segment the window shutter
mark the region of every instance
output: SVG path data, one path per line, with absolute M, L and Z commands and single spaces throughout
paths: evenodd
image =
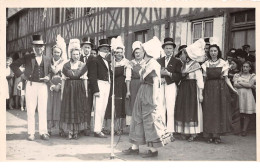
M 213 37 L 217 37 L 219 41 L 219 44 L 218 44 L 221 50 L 221 51 L 225 51 L 223 50 L 224 48 L 223 39 L 224 23 L 223 25 L 224 21 L 224 17 L 216 17 L 215 19 L 214 17 L 213 26 Z

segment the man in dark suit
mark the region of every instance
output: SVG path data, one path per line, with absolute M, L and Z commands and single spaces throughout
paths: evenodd
M 90 56 L 92 48 L 93 48 L 94 44 L 94 40 L 89 37 L 84 37 L 82 40 L 81 44 L 81 48 L 83 52 L 81 56 L 80 57 L 80 61 L 84 63 L 86 63 L 85 70 L 85 71 L 89 71 L 89 65 L 93 57 Z M 87 116 L 88 122 L 87 120 L 88 128 L 85 130 L 81 132 L 86 136 L 90 136 L 91 130 L 91 114 L 93 103 L 93 94 L 90 87 L 89 80 L 88 81 L 88 102 L 87 102 L 90 107 L 88 111 L 87 112 Z
M 173 56 L 176 45 L 174 43 L 172 38 L 166 38 L 164 39 L 164 43 L 162 46 L 166 55 L 166 56 L 163 57 L 157 60 L 161 66 L 161 89 L 160 91 L 161 95 L 160 97 L 163 105 L 162 110 L 162 118 L 165 123 L 166 123 L 166 114 L 167 116 L 167 131 L 171 133 L 175 132 L 174 131 L 174 115 L 175 101 L 177 94 L 177 86 L 181 78 L 181 68 L 182 64 L 181 61 Z
M 28 130 L 28 140 L 33 141 L 35 138 L 35 111 L 36 107 L 38 108 L 39 122 L 39 132 L 41 139 L 45 140 L 49 139 L 47 128 L 47 108 L 48 90 L 47 84 L 50 80 L 51 64 L 51 59 L 43 55 L 44 47 L 44 43 L 41 35 L 33 35 L 33 42 L 32 42 L 34 53 L 27 56 L 19 59 L 11 64 L 11 68 L 16 76 L 20 77 L 20 75 L 23 80 L 27 80 L 25 97 L 26 97 L 27 116 Z M 24 63 L 25 67 L 24 73 L 19 68 Z
M 88 76 L 90 84 L 90 88 L 93 94 L 94 100 L 94 119 L 94 136 L 96 137 L 103 138 L 107 138 L 101 131 L 102 129 L 105 113 L 108 101 L 110 89 L 111 77 L 111 69 L 110 65 L 106 59 L 107 55 L 109 54 L 110 46 L 108 42 L 108 39 L 101 39 L 99 42 L 100 44 L 98 48 L 99 52 L 98 56 L 97 57 L 93 59 L 89 65 L 88 72 Z
M 255 57 L 255 56 L 250 54 L 249 51 L 250 53 L 250 45 L 247 44 L 242 46 L 243 52 L 244 50 L 247 54 L 246 60 L 251 62 L 254 63 L 255 63 L 256 58 Z
M 89 37 L 84 37 L 82 40 L 81 44 L 81 48 L 83 52 L 81 56 L 80 57 L 80 61 L 84 63 L 85 63 L 89 60 L 91 52 L 91 51 L 93 48 L 94 44 L 94 40 Z

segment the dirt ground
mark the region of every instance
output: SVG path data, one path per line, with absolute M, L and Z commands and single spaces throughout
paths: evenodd
M 94 161 L 98 160 L 109 161 L 111 153 L 110 144 L 110 138 L 104 139 L 95 138 L 93 135 L 88 137 L 84 136 L 81 137 L 77 140 L 67 140 L 58 136 L 57 132 L 54 132 L 49 141 L 44 141 L 39 138 L 39 134 L 37 132 L 35 141 L 30 141 L 26 140 L 27 136 L 27 131 L 26 112 L 22 112 L 18 110 L 11 110 L 6 113 L 7 120 L 6 133 L 6 160 L 18 160 L 65 161 Z M 248 136 L 244 137 L 235 135 L 222 136 L 222 141 L 224 142 L 218 145 L 214 144 L 208 144 L 202 140 L 192 142 L 188 142 L 177 137 L 176 141 L 171 143 L 164 147 L 159 149 L 159 156 L 155 158 L 144 159 L 140 156 L 130 156 L 122 155 L 121 151 L 130 147 L 127 134 L 120 137 L 115 135 L 115 145 L 114 152 L 116 157 L 112 160 L 125 161 L 143 161 L 147 160 L 152 161 L 216 161 L 224 160 L 235 161 L 256 161 L 256 135 L 255 131 L 250 131 Z M 147 149 L 144 145 L 140 149 L 140 153 L 144 153 Z M 36 114 L 36 118 L 38 118 L 37 113 Z

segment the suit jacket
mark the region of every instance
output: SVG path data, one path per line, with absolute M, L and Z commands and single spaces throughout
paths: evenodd
M 17 77 L 20 77 L 24 72 L 24 74 L 28 81 L 32 76 L 34 70 L 35 64 L 36 63 L 37 63 L 35 58 L 35 54 L 31 54 L 29 55 L 25 56 L 27 57 L 20 58 L 12 63 L 10 66 L 11 69 Z M 44 76 L 49 76 L 50 79 L 51 67 L 51 59 L 43 55 L 42 58 L 42 60 L 44 64 Z M 25 65 L 25 69 L 23 73 L 19 68 L 23 63 Z
M 254 63 L 256 59 L 254 55 L 249 54 L 246 56 L 246 60 L 251 62 Z
M 111 67 L 108 61 L 108 65 L 109 67 L 108 69 L 103 59 L 99 54 L 96 58 L 92 58 L 90 62 L 89 62 L 87 66 L 88 66 L 88 73 L 89 85 L 92 92 L 93 93 L 99 92 L 99 88 L 98 85 L 97 80 L 109 81 L 109 74 L 110 76 L 110 80 L 112 80 L 112 76 Z
M 165 78 L 165 80 L 168 85 L 174 83 L 176 83 L 178 86 L 179 81 L 180 83 L 181 77 L 181 69 L 182 65 L 181 61 L 173 56 L 172 56 L 168 63 L 167 67 L 165 67 L 165 57 L 160 58 L 157 60 L 158 62 L 161 66 L 161 68 L 164 68 L 171 73 L 172 73 L 172 76 L 167 76 L 163 75 L 160 77 Z

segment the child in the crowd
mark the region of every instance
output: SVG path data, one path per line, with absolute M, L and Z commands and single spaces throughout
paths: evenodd
M 234 83 L 234 87 L 237 89 L 239 97 L 239 108 L 241 115 L 243 119 L 242 133 L 241 134 L 242 136 L 246 136 L 247 134 L 247 130 L 250 120 L 250 116 L 255 113 L 256 113 L 256 105 L 252 91 L 253 86 L 254 87 L 256 79 L 256 77 L 254 73 L 251 73 L 252 69 L 252 63 L 248 61 L 247 61 L 243 63 L 242 67 L 242 71 L 239 73 L 235 74 L 233 79 Z

